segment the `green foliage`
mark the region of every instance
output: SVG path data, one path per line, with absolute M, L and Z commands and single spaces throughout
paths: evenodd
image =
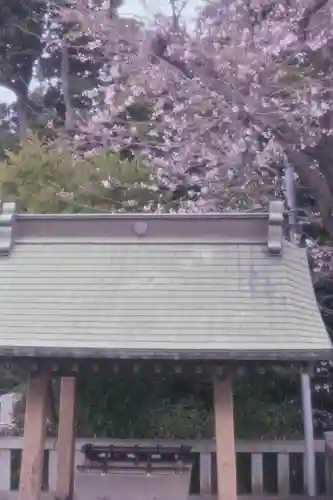
M 45 22 L 46 4 L 45 0 L 0 0 L 0 85 L 4 85 L 16 92 L 26 95 L 32 77 L 34 64 L 37 58 L 41 55 L 43 48 L 42 34 Z
M 107 154 L 95 155 L 83 160 L 74 158 L 68 150 L 59 148 L 51 141 L 41 140 L 35 135 L 30 135 L 24 142 L 18 151 L 6 151 L 6 157 L 0 164 L 0 197 L 8 201 L 15 201 L 19 209 L 24 212 L 49 213 L 99 211 L 137 211 L 149 206 L 153 209 L 161 201 L 160 196 L 151 184 L 149 169 L 135 161 L 121 161 L 117 155 Z
M 173 376 L 152 378 L 147 375 L 138 375 L 134 376 L 80 377 L 78 387 L 78 434 L 84 437 L 96 435 L 101 437 L 122 438 L 166 438 L 191 439 L 212 438 L 214 434 L 214 416 L 212 394 L 212 384 L 195 376 L 186 378 Z M 290 366 L 283 370 L 271 369 L 263 369 L 258 366 L 247 366 L 245 373 L 235 378 L 235 408 L 236 434 L 239 439 L 270 439 L 277 438 L 296 439 L 302 436 L 302 423 L 299 373 Z
M 85 437 L 94 435 L 121 438 L 186 438 L 191 439 L 211 436 L 213 427 L 211 404 L 206 404 L 206 397 L 210 392 L 209 387 L 203 386 L 194 379 L 183 379 L 174 376 L 166 377 L 133 376 L 133 374 L 117 376 L 99 377 L 79 377 L 77 397 L 78 434 Z
M 298 369 L 288 365 L 284 368 L 263 367 L 258 364 L 249 365 L 242 376 L 238 376 L 235 381 L 235 401 L 236 431 L 238 438 L 243 439 L 249 438 L 256 439 L 283 438 L 296 439 L 302 435 L 302 420 L 300 394 L 300 377 Z

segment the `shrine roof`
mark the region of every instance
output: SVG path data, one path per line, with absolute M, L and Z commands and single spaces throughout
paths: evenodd
M 16 214 L 12 205 L 3 203 L 0 224 L 0 356 L 20 356 L 97 358 L 255 360 L 277 359 L 306 360 L 331 358 L 332 346 L 321 317 L 314 293 L 305 250 L 284 239 L 285 223 L 281 202 L 275 202 L 268 213 L 178 214 L 64 214 L 51 215 Z

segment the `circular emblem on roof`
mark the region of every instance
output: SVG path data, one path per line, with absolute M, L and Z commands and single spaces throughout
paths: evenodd
M 142 235 L 146 234 L 147 230 L 147 222 L 141 221 L 137 221 L 139 222 L 135 222 L 134 227 L 134 232 L 138 235 Z

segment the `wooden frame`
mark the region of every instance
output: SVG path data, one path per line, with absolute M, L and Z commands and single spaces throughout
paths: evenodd
M 218 500 L 237 500 L 236 454 L 235 447 L 234 419 L 233 404 L 232 379 L 230 370 L 223 374 L 215 376 L 214 381 L 214 400 L 215 422 L 216 452 L 218 496 Z
M 57 469 L 56 496 L 57 500 L 72 500 L 74 491 L 74 474 L 75 452 L 75 417 L 76 395 L 76 377 L 61 377 L 59 416 L 57 447 Z
M 26 397 L 26 404 L 24 428 L 24 438 L 23 443 L 18 500 L 39 500 L 41 491 L 44 454 L 44 448 L 46 428 L 46 420 L 49 377 L 47 373 L 43 373 L 37 376 L 31 376 L 28 383 L 28 387 Z

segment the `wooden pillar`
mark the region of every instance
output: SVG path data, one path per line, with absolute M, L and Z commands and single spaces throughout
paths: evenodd
M 237 500 L 236 460 L 234 426 L 233 403 L 232 380 L 230 372 L 220 377 L 215 377 L 214 382 L 214 400 L 215 422 L 216 446 L 217 476 L 218 496 L 218 500 Z
M 76 377 L 62 377 L 61 380 L 59 418 L 57 448 L 57 470 L 56 493 L 57 499 L 64 500 L 69 500 L 73 499 L 74 487 L 75 435 L 75 414 L 76 392 Z
M 49 376 L 43 373 L 42 375 L 31 377 L 28 383 L 26 398 L 26 403 L 24 427 L 24 434 L 21 465 L 20 476 L 20 483 L 18 496 L 19 500 L 39 500 L 41 491 L 44 454 L 44 448 L 46 428 L 47 394 Z
M 316 477 L 315 454 L 314 439 L 313 418 L 312 397 L 311 390 L 310 367 L 303 367 L 301 374 L 301 383 L 302 401 L 303 415 L 304 429 L 305 451 L 304 470 L 305 488 L 309 497 L 316 497 Z

